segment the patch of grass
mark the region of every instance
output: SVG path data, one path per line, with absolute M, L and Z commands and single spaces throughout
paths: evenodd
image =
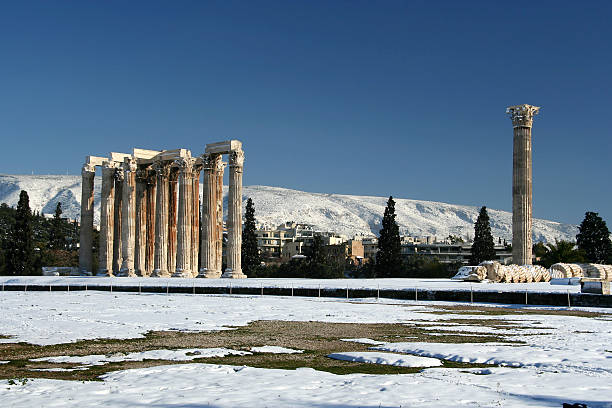
M 105 373 L 118 370 L 169 364 L 179 364 L 197 362 L 266 368 L 291 369 L 306 367 L 337 374 L 359 373 L 382 374 L 408 374 L 418 372 L 423 369 L 341 361 L 328 358 L 328 354 L 336 352 L 367 351 L 370 345 L 339 340 L 343 338 L 368 338 L 384 342 L 412 341 L 419 342 L 475 343 L 492 342 L 508 342 L 506 335 L 498 336 L 494 334 L 459 336 L 462 332 L 445 332 L 440 336 L 433 336 L 424 328 L 403 324 L 370 324 L 278 321 L 255 321 L 246 326 L 212 332 L 193 332 L 165 331 L 149 332 L 141 338 L 127 339 L 101 339 L 43 346 L 21 343 L 0 343 L 0 360 L 11 360 L 0 371 L 0 378 L 36 377 L 84 381 L 97 380 Z M 185 362 L 161 360 L 147 360 L 139 362 L 116 362 L 75 371 L 32 371 L 32 369 L 65 368 L 76 368 L 78 364 L 66 363 L 34 362 L 29 359 L 65 355 L 82 355 L 138 352 L 157 349 L 201 348 L 222 347 L 247 351 L 252 347 L 263 345 L 279 346 L 305 350 L 305 353 L 287 354 L 255 353 L 243 356 L 232 355 L 224 357 L 200 358 Z M 443 367 L 481 367 L 470 363 L 456 366 L 457 363 L 445 362 Z M 503 322 L 499 320 L 474 320 L 478 325 Z M 461 323 L 468 324 L 469 319 L 463 319 Z

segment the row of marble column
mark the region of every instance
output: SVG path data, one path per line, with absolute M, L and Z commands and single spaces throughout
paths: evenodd
M 244 155 L 242 151 L 231 151 L 230 156 L 230 178 L 227 225 L 228 236 L 227 253 L 227 267 L 222 276 L 223 225 L 223 174 L 225 165 L 220 154 L 205 154 L 201 158 L 183 157 L 176 160 L 155 160 L 153 164 L 141 165 L 133 158 L 126 158 L 123 163 L 105 161 L 102 166 L 99 259 L 98 274 L 107 276 L 198 277 L 217 278 L 223 276 L 229 278 L 244 278 L 241 269 L 241 246 L 242 224 L 241 214 L 242 178 Z M 92 246 L 93 224 L 93 201 L 95 166 L 86 164 L 82 170 L 81 238 L 79 258 L 81 272 L 93 272 Z M 202 212 L 202 233 L 200 237 L 199 189 L 200 173 L 203 169 L 204 174 Z M 198 270 L 198 260 L 201 266 Z

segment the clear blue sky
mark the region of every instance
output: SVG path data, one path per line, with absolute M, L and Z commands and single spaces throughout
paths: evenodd
M 157 2 L 150 1 L 80 1 L 4 2 L 0 8 L 0 173 L 79 173 L 84 157 L 139 147 L 155 149 L 188 148 L 200 154 L 207 143 L 233 138 L 242 140 L 245 148 L 245 184 L 273 185 L 315 192 L 393 196 L 511 209 L 512 126 L 504 108 L 523 102 L 543 107 L 533 126 L 534 216 L 578 224 L 587 210 L 597 211 L 612 225 L 611 159 L 612 100 L 612 7 L 610 2 L 330 1 Z

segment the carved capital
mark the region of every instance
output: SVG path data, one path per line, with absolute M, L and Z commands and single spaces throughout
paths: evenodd
M 83 165 L 82 170 L 82 175 L 85 176 L 90 176 L 93 172 L 95 175 L 95 165 L 89 164 L 87 163 Z
M 187 158 L 181 158 L 177 159 L 174 163 L 178 166 L 178 168 L 181 173 L 185 173 L 187 175 L 191 175 L 196 161 L 196 159 L 191 157 L 185 157 Z
M 230 158 L 229 163 L 230 167 L 243 167 L 244 163 L 244 152 L 241 150 L 235 150 L 230 153 Z
M 532 127 L 533 118 L 539 111 L 540 107 L 530 105 L 525 104 L 521 105 L 512 106 L 507 108 L 506 113 L 510 115 L 514 127 Z
M 160 160 L 154 162 L 153 167 L 157 175 L 164 178 L 168 178 L 170 174 L 170 167 L 171 163 L 164 161 Z
M 126 173 L 127 174 L 131 172 L 135 172 L 137 171 L 137 167 L 136 160 L 131 158 L 126 158 L 124 162 L 122 165 L 123 168 Z

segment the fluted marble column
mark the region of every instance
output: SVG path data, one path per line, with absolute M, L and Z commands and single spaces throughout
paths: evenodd
M 199 191 L 201 164 L 197 163 L 193 166 L 191 193 L 192 197 L 191 220 L 191 269 L 193 276 L 196 276 L 199 270 L 198 266 L 199 254 L 199 247 L 200 239 L 199 235 L 200 227 L 200 210 Z
M 119 169 L 115 172 L 115 192 L 113 210 L 114 210 L 113 221 L 113 253 L 112 270 L 115 275 L 119 273 L 122 261 L 122 230 L 121 226 L 122 222 L 122 214 L 123 188 L 124 172 Z
M 227 226 L 228 232 L 227 259 L 227 268 L 222 276 L 225 278 L 246 278 L 246 275 L 242 273 L 241 264 L 242 228 L 242 179 L 244 158 L 244 154 L 242 150 L 231 151 L 229 163 L 230 171 Z
M 157 176 L 153 170 L 149 170 L 147 175 L 146 188 L 146 206 L 147 210 L 146 229 L 146 261 L 145 265 L 146 275 L 150 276 L 154 269 L 155 238 L 156 202 L 156 182 Z
M 191 212 L 193 208 L 192 202 L 193 180 L 193 167 L 195 163 L 195 159 L 190 157 L 182 158 L 176 161 L 179 168 L 178 177 L 178 186 L 179 190 L 178 203 L 177 230 L 176 270 L 172 276 L 186 278 L 192 277 L 191 253 L 192 239 L 191 221 L 192 222 Z
M 524 104 L 507 108 L 507 113 L 510 114 L 513 125 L 513 206 L 512 222 L 513 236 L 512 241 L 513 263 L 520 265 L 532 265 L 532 152 L 531 133 L 533 118 L 541 108 Z
M 216 257 L 215 264 L 218 271 L 223 271 L 223 216 L 224 212 L 223 201 L 223 177 L 226 164 L 220 160 L 216 168 L 216 200 L 217 204 L 216 209 L 216 218 L 215 251 Z
M 93 215 L 94 193 L 94 188 L 95 166 L 89 164 L 85 164 L 82 169 L 82 184 L 81 207 L 80 245 L 79 252 L 79 266 L 80 272 L 93 272 Z
M 166 277 L 170 276 L 167 268 L 168 238 L 167 240 L 168 228 L 168 184 L 170 172 L 170 167 L 169 163 L 161 162 L 155 162 L 154 166 L 157 176 L 157 186 L 155 230 L 154 269 L 151 276 L 156 277 Z
M 198 277 L 203 278 L 217 278 L 221 276 L 221 270 L 217 268 L 216 243 L 218 234 L 217 229 L 217 168 L 222 165 L 221 155 L 217 154 L 206 154 L 202 156 L 203 164 L 203 191 L 201 219 L 202 224 L 200 260 L 201 266 Z
M 98 275 L 105 276 L 112 276 L 113 247 L 114 217 L 115 174 L 116 170 L 115 163 L 107 161 L 103 163 L 102 170 L 101 201 L 100 232 L 99 255 L 99 262 Z
M 169 186 L 168 197 L 168 253 L 167 257 L 169 274 L 176 270 L 177 233 L 177 201 L 178 169 L 171 167 L 168 185 Z
M 135 160 L 127 157 L 123 165 L 124 177 L 122 211 L 122 255 L 123 259 L 121 268 L 119 272 L 118 276 L 136 276 L 134 264 L 135 241 L 136 229 L 136 174 L 137 166 Z
M 135 240 L 135 254 L 134 265 L 135 271 L 138 276 L 148 276 L 146 268 L 147 220 L 147 198 L 146 194 L 147 184 L 147 169 L 139 169 L 136 173 L 136 224 L 135 229 L 136 233 Z

